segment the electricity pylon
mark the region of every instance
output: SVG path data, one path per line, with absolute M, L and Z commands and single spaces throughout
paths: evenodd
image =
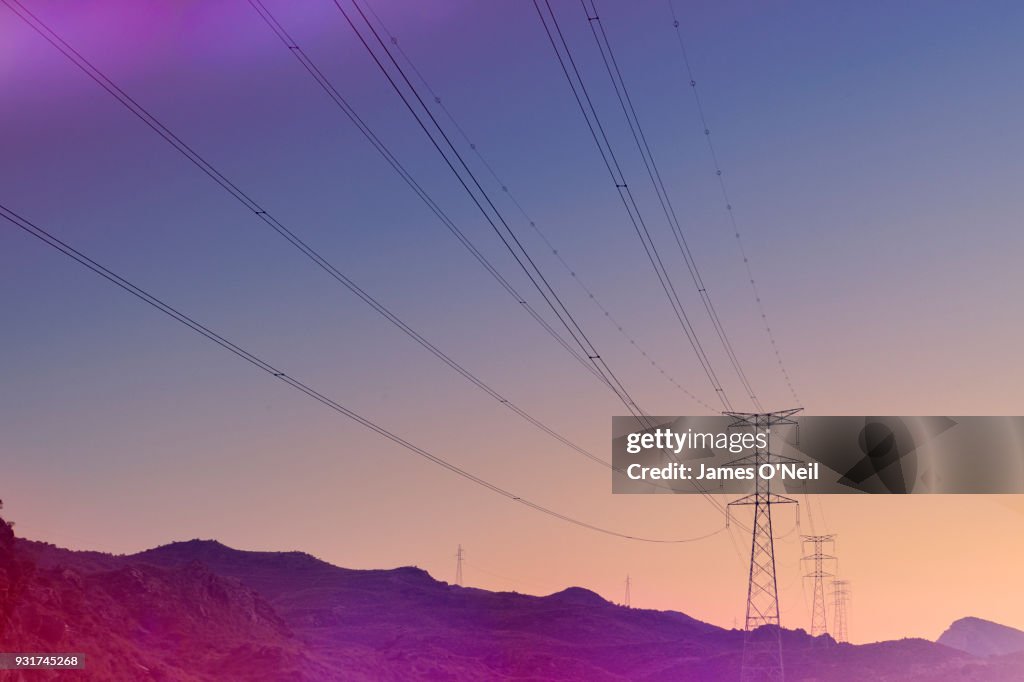
M 624 603 L 625 607 L 630 608 L 631 606 L 631 595 L 630 591 L 631 585 L 631 579 L 628 573 L 627 575 L 625 585 L 625 594 Z
M 845 580 L 832 580 L 833 592 L 833 603 L 835 624 L 833 634 L 834 639 L 838 642 L 848 642 L 847 619 L 847 609 L 850 597 L 849 588 L 849 581 Z
M 834 574 L 825 571 L 825 561 L 836 561 L 836 557 L 824 553 L 824 545 L 831 544 L 834 552 L 835 535 L 801 535 L 805 547 L 810 542 L 813 546 L 812 553 L 802 557 L 801 561 L 814 561 L 812 572 L 804 575 L 805 578 L 810 577 L 814 579 L 814 593 L 810 634 L 815 637 L 828 633 L 825 599 L 825 588 L 824 581 L 826 577 L 834 577 Z
M 456 571 L 455 584 L 462 587 L 463 579 L 463 562 L 464 552 L 460 543 L 458 547 L 456 556 L 457 560 L 457 567 Z
M 785 463 L 804 464 L 799 460 L 771 454 L 768 441 L 763 448 L 755 447 L 753 454 L 735 460 L 725 466 L 754 468 L 755 492 L 729 503 L 728 507 L 749 505 L 754 507 L 744 644 L 740 682 L 784 682 L 784 673 L 771 510 L 772 504 L 798 504 L 796 500 L 770 492 L 770 478 L 760 476 L 762 466 Z M 722 413 L 735 419 L 729 428 L 748 427 L 769 433 L 772 426 L 797 424 L 791 417 L 803 408 L 797 408 L 767 413 L 749 413 L 727 412 Z

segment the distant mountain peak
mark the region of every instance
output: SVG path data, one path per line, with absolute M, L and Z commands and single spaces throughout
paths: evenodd
M 216 540 L 195 538 L 190 540 L 182 541 L 175 541 L 146 550 L 139 554 L 167 553 L 180 554 L 221 553 L 232 553 L 238 551 L 227 546 Z
M 964 617 L 953 622 L 950 626 L 938 639 L 937 643 L 981 657 L 998 656 L 1024 651 L 1024 631 L 976 617 Z
M 552 594 L 551 593 L 550 598 L 571 602 L 577 604 L 608 604 L 609 602 L 595 592 L 581 587 L 573 586 Z
M 181 560 L 195 560 L 202 561 L 212 558 L 221 558 L 249 559 L 259 557 L 311 563 L 326 564 L 319 559 L 307 553 L 299 551 L 266 551 L 244 550 L 233 548 L 216 540 L 199 538 L 185 541 L 176 541 L 147 550 L 131 556 L 139 558 L 172 557 Z
M 994 626 L 1014 630 L 1016 629 L 988 620 L 973 616 L 968 616 L 957 619 L 953 622 L 950 627 L 951 628 L 955 626 L 959 627 L 970 626 Z
M 231 548 L 214 539 L 204 539 L 197 538 L 185 541 L 175 541 L 152 549 L 156 550 L 168 547 L 185 547 L 204 548 L 225 550 L 236 551 Z
M 403 566 L 392 569 L 379 569 L 381 570 L 393 573 L 397 575 L 401 575 L 420 578 L 418 577 L 428 578 L 433 582 L 434 580 L 432 576 L 425 570 L 416 566 Z

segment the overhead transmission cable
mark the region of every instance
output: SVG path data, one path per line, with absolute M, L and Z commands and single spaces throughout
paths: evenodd
M 272 216 L 121 89 L 44 23 L 16 0 L 1 0 L 20 18 L 98 84 L 236 199 L 343 285 L 451 367 L 480 388 L 543 431 L 592 460 L 622 475 L 622 470 L 611 463 L 593 454 L 565 438 L 502 397 L 419 335 L 345 276 Z M 652 482 L 653 487 L 666 487 Z
M 400 446 L 492 492 L 549 516 L 574 525 L 614 537 L 645 542 L 678 544 L 706 539 L 725 530 L 724 526 L 710 533 L 691 538 L 675 539 L 648 538 L 618 532 L 576 519 L 531 501 L 492 483 L 432 453 L 353 411 L 242 347 L 226 339 L 199 322 L 144 290 L 0 203 L 0 216 L 12 224 L 149 305 L 250 364 L 340 414 Z
M 345 99 L 322 71 L 284 27 L 272 12 L 259 0 L 248 0 L 250 4 L 281 42 L 313 78 L 320 87 L 388 162 L 416 192 L 432 210 L 459 239 L 495 276 L 505 281 L 451 220 L 443 210 L 422 188 L 400 162 Z M 600 461 L 618 474 L 625 474 L 623 470 L 604 460 Z M 714 409 L 680 386 L 679 388 L 709 409 Z M 598 374 L 599 378 L 617 394 L 614 385 L 602 375 Z M 666 485 L 648 480 L 650 487 L 671 489 Z M 522 297 L 515 291 L 516 298 L 523 304 Z M 594 366 L 588 364 L 588 368 L 596 373 Z M 649 422 L 643 425 L 650 428 Z M 700 484 L 692 484 L 698 488 Z
M 549 3 L 544 1 L 552 20 L 550 27 L 538 0 L 533 3 L 551 45 L 602 159 L 650 263 L 681 327 L 715 393 L 728 412 L 734 409 L 688 316 L 622 170 L 615 153 L 580 74 L 564 36 Z
M 415 179 L 354 109 L 260 0 L 248 0 L 250 4 L 270 29 L 359 131 L 402 179 L 427 206 L 442 223 L 514 300 L 561 346 L 585 369 L 601 381 L 605 380 L 594 368 L 591 362 L 585 358 L 557 332 L 494 266 L 461 230 Z
M 631 134 L 639 152 L 665 218 L 669 225 L 675 241 L 710 321 L 735 372 L 755 408 L 760 411 L 764 409 L 755 393 L 717 312 L 690 246 L 685 237 L 681 224 L 642 126 L 611 44 L 610 40 L 596 7 L 596 0 L 580 0 L 588 25 L 598 47 L 606 71 L 612 83 L 615 93 L 629 126 Z
M 336 269 L 217 170 L 129 96 L 36 16 L 28 10 L 17 0 L 1 0 L 20 18 L 92 79 L 228 192 L 241 203 L 323 269 L 386 317 L 385 309 L 374 306 L 368 295 L 364 298 L 357 287 Z M 610 387 L 645 428 L 653 428 L 653 424 L 628 394 L 619 394 L 625 390 L 614 376 L 609 379 L 600 374 L 603 383 Z M 698 483 L 694 481 L 692 485 L 719 511 L 725 516 L 725 508 Z M 607 365 L 595 352 L 587 358 L 598 368 Z M 598 462 L 617 471 L 616 467 L 597 457 Z
M 25 12 L 28 18 L 15 10 L 20 17 L 97 83 L 202 171 L 310 260 L 379 314 L 465 379 L 520 417 L 559 442 L 596 463 L 618 470 L 612 464 L 557 432 L 500 393 L 441 350 L 368 293 L 282 223 L 213 166 L 204 158 L 114 83 L 16 0 L 2 0 L 13 9 L 12 3 Z M 495 272 L 500 281 L 505 281 Z
M 525 221 L 535 232 L 572 280 L 576 282 L 588 299 L 592 301 L 602 314 L 617 330 L 665 380 L 691 399 L 712 412 L 716 410 L 679 383 L 671 374 L 646 351 L 625 327 L 607 308 L 589 285 L 583 279 L 576 269 L 571 266 L 563 254 L 563 250 L 557 247 L 529 213 L 509 186 L 499 175 L 493 165 L 479 149 L 477 145 L 469 135 L 402 46 L 398 38 L 387 27 L 372 5 L 367 4 L 367 8 L 387 38 L 410 68 L 440 110 L 451 123 L 455 130 L 470 149 Z M 258 4 L 260 0 L 250 0 Z
M 338 1 L 333 2 L 357 36 L 369 55 L 377 65 L 468 195 L 544 300 L 586 356 L 606 378 L 622 402 L 633 412 L 640 408 L 611 370 L 547 280 L 464 160 L 406 75 L 358 4 L 352 3 L 381 48 L 444 142 L 444 147 L 422 117 L 355 23 Z
M 673 22 L 673 26 L 686 74 L 688 85 L 693 97 L 707 147 L 721 193 L 730 226 L 747 274 L 749 283 L 756 302 L 761 321 L 773 351 L 780 372 L 797 406 L 802 404 L 788 370 L 782 359 L 774 333 L 768 320 L 759 287 L 754 277 L 740 231 L 734 208 L 708 123 L 703 104 L 689 59 L 675 7 L 674 0 L 668 0 Z
M 590 340 L 538 267 L 516 234 L 492 200 L 421 96 L 376 29 L 355 0 L 351 3 L 383 53 L 410 93 L 405 92 L 358 27 L 350 13 L 346 11 L 338 0 L 334 0 L 335 5 L 378 67 L 473 202 L 570 335 L 602 374 L 607 377 L 607 384 L 645 430 L 654 428 L 654 424 L 632 397 Z M 720 502 L 708 493 L 699 482 L 691 480 L 693 487 L 724 515 L 726 511 Z M 419 104 L 419 111 L 413 104 L 409 95 Z M 429 119 L 431 127 L 424 121 L 423 113 Z

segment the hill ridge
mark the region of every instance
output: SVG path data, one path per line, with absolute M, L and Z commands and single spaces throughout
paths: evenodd
M 629 608 L 609 602 L 586 588 L 571 586 L 543 597 L 451 585 L 414 566 L 366 570 L 338 567 L 307 553 L 234 549 L 216 540 L 196 539 L 169 543 L 127 556 L 67 550 L 45 543 L 13 539 L 13 534 L 0 545 L 0 576 L 15 588 L 5 603 L 0 623 L 4 636 L 33 650 L 85 650 L 95 661 L 82 679 L 183 680 L 187 682 L 228 679 L 352 680 L 356 682 L 412 680 L 572 680 L 604 682 L 731 679 L 738 677 L 744 633 L 704 623 L 681 612 Z M 845 682 L 873 678 L 874 682 L 979 679 L 1001 682 L 1019 681 L 1024 667 L 1024 653 L 981 658 L 942 644 L 912 639 L 866 645 L 832 644 L 799 630 L 781 630 L 788 679 Z M 181 648 L 198 652 L 186 662 L 172 654 Z M 143 667 L 125 669 L 124 660 Z

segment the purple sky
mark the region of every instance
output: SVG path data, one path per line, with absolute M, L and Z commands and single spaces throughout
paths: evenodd
M 744 237 L 783 356 L 810 414 L 1021 414 L 1021 237 L 1019 197 L 1023 92 L 1018 85 L 1024 10 L 1017 3 L 679 3 L 677 8 Z M 449 580 L 457 542 L 468 547 L 467 580 L 481 586 L 539 592 L 579 583 L 617 600 L 626 571 L 634 576 L 634 605 L 678 609 L 727 626 L 742 612 L 746 539 L 738 532 L 680 548 L 633 545 L 562 525 L 497 498 L 415 458 L 281 386 L 9 226 L 0 230 L 0 308 L 4 320 L 0 436 L 5 465 L 4 501 L 21 534 L 69 546 L 123 552 L 199 535 L 247 548 L 302 549 L 349 567 L 418 564 Z M 607 473 L 512 417 L 318 271 L 4 8 L 0 8 L 0 201 L 143 287 L 372 420 L 546 506 L 620 530 L 655 536 L 698 535 L 721 526 L 721 517 L 702 499 L 612 498 Z M 248 193 L 436 345 L 539 418 L 604 457 L 610 417 L 624 408 L 546 337 L 465 251 L 323 95 L 246 2 L 63 3 L 25 0 L 25 5 Z M 375 9 L 513 193 L 582 278 L 651 356 L 704 401 L 712 396 L 625 216 L 530 3 L 373 3 Z M 975 614 L 1024 628 L 1015 589 L 1024 516 L 1020 499 L 830 499 L 813 502 L 814 522 L 839 534 L 843 571 L 854 583 L 853 639 L 937 634 L 956 617 Z M 664 2 L 604 4 L 598 6 L 687 236 L 750 380 L 769 407 L 789 407 L 727 224 Z M 435 199 L 517 288 L 534 293 L 330 3 L 267 2 L 268 7 Z M 728 391 L 746 408 L 659 214 L 578 3 L 553 3 L 622 162 Z M 646 409 L 653 414 L 704 413 L 702 408 L 663 380 L 592 304 L 519 218 L 513 225 L 571 309 Z M 780 572 L 785 624 L 807 626 L 794 545 L 781 541 Z M 487 187 L 510 219 L 519 215 L 492 181 Z M 951 582 L 956 592 L 937 605 L 928 591 Z

